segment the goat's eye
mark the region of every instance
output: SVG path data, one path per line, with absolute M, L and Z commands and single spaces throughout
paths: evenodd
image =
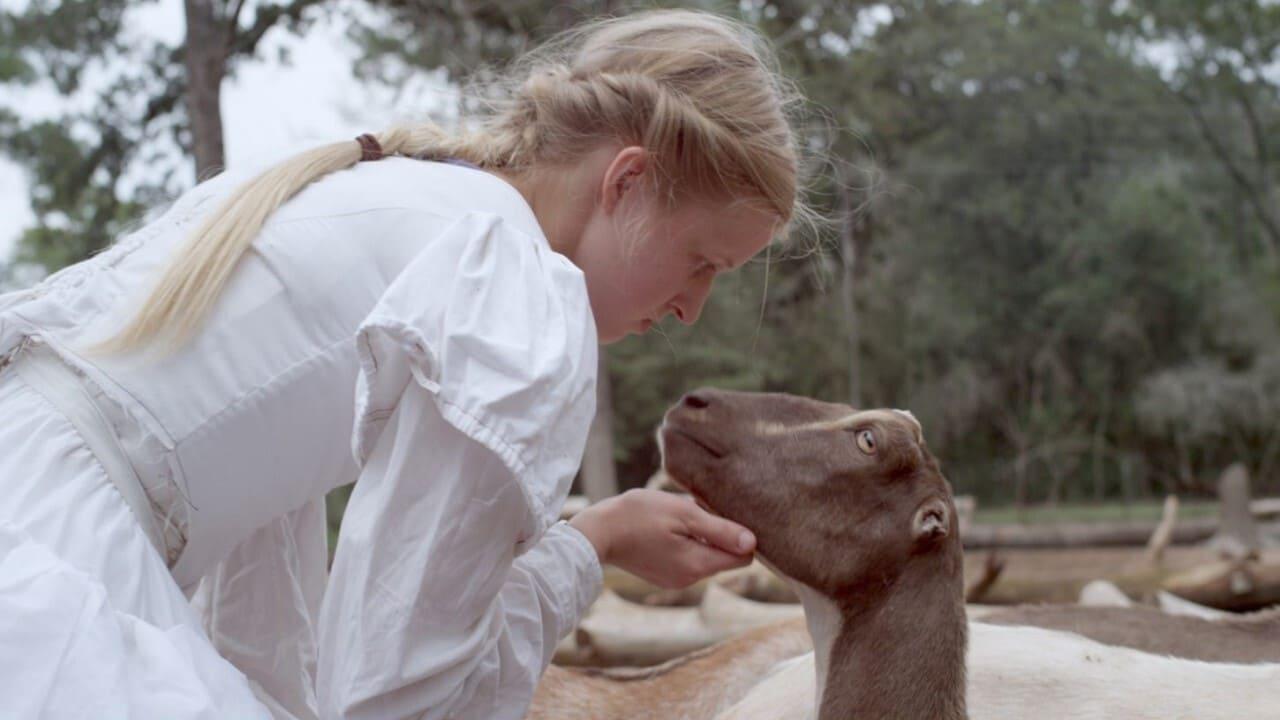
M 857 432 L 856 439 L 859 449 L 863 452 L 869 455 L 875 454 L 876 450 L 876 442 L 874 434 L 871 430 L 864 429 Z

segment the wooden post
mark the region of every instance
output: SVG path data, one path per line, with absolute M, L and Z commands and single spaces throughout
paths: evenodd
M 1209 541 L 1209 546 L 1217 551 L 1224 559 L 1238 560 L 1257 556 L 1260 546 L 1258 528 L 1250 509 L 1249 484 L 1248 472 L 1243 464 L 1237 462 L 1226 469 L 1220 479 L 1218 489 L 1220 504 L 1220 516 L 1218 533 Z
M 1146 554 L 1149 562 L 1156 567 L 1161 567 L 1164 553 L 1173 538 L 1173 532 L 1176 524 L 1179 505 L 1177 496 L 1168 494 L 1164 503 L 1162 519 L 1152 534 L 1147 546 Z

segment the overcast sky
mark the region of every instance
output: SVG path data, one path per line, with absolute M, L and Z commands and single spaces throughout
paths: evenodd
M 322 20 L 301 39 L 278 27 L 264 38 L 265 50 L 260 57 L 275 58 L 278 47 L 287 46 L 292 52 L 292 66 L 282 66 L 273 60 L 243 64 L 235 77 L 223 84 L 222 105 L 227 165 L 254 164 L 285 156 L 309 146 L 383 129 L 398 120 L 420 117 L 440 102 L 449 102 L 449 91 L 438 75 L 426 74 L 396 95 L 389 89 L 358 84 L 350 71 L 356 52 L 337 21 Z M 22 229 L 32 223 L 27 184 L 20 167 L 0 157 L 0 258 L 8 257 Z M 129 31 L 178 43 L 183 31 L 182 0 L 159 0 L 134 11 Z M 27 116 L 56 114 L 66 103 L 46 88 L 23 92 L 18 105 Z M 25 0 L 0 0 L 0 7 L 11 9 L 25 4 Z M 184 185 L 190 185 L 194 175 L 189 175 Z

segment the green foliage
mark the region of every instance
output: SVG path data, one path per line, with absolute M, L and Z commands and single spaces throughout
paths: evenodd
M 127 163 L 148 136 L 134 127 L 126 110 L 135 100 L 138 80 L 134 70 L 114 80 L 83 109 L 52 119 L 24 120 L 17 104 L 0 105 L 0 152 L 24 166 L 32 182 L 32 206 L 37 223 L 21 237 L 17 262 L 33 262 L 52 271 L 104 247 L 142 214 L 144 198 L 126 197 L 116 189 Z M 123 18 L 131 3 L 120 0 L 104 2 L 37 0 L 18 13 L 0 12 L 0 82 L 18 91 L 13 98 L 21 98 L 21 88 L 45 86 L 64 96 L 83 95 L 82 80 L 86 72 L 113 61 L 136 58 L 137 49 L 124 44 Z
M 802 129 L 806 141 L 830 153 L 812 198 L 840 230 L 831 237 L 808 238 L 721 280 L 697 328 L 672 326 L 609 348 L 617 455 L 625 484 L 642 483 L 657 463 L 652 434 L 664 411 L 681 393 L 701 385 L 798 393 L 838 401 L 857 394 L 863 405 L 912 408 L 958 489 L 992 499 L 1076 501 L 1202 490 L 1234 459 L 1248 462 L 1262 491 L 1276 491 L 1280 444 L 1280 218 L 1275 138 L 1280 126 L 1279 3 L 1183 1 L 898 0 L 894 1 L 692 3 L 738 14 L 773 38 L 789 73 L 826 115 Z M 25 256 L 54 268 L 100 247 L 163 193 L 124 193 L 117 182 L 130 154 L 166 132 L 185 146 L 183 116 L 172 100 L 183 79 L 170 48 L 119 48 L 114 42 L 126 3 L 45 3 L 0 18 L 0 82 L 19 84 L 49 77 L 62 90 L 76 87 L 85 56 L 133 52 L 138 72 L 119 81 L 87 115 L 28 125 L 0 108 L 0 149 L 32 169 L 38 224 L 23 241 Z M 366 52 L 358 72 L 369 81 L 399 83 L 415 72 L 443 68 L 454 81 L 505 61 L 576 19 L 638 7 L 620 3 L 376 2 L 379 14 L 352 16 L 352 32 Z M 138 122 L 122 99 L 144 92 L 153 121 Z
M 39 223 L 25 232 L 16 259 L 20 262 L 31 262 L 55 269 L 82 259 L 110 243 L 141 215 L 146 208 L 141 202 L 120 198 L 109 183 L 93 182 L 87 173 L 119 176 L 124 153 L 114 153 L 106 158 L 93 158 L 94 150 L 74 140 L 65 124 L 45 121 L 29 125 L 8 139 L 8 151 L 11 157 L 24 163 L 36 176 L 45 180 L 31 196 L 32 206 Z M 104 141 L 104 145 L 113 145 L 124 141 L 120 139 Z
M 351 13 L 349 35 L 363 48 L 364 56 L 356 69 L 361 78 L 386 82 L 402 82 L 407 74 L 422 69 L 443 69 L 456 80 L 481 70 L 499 67 L 556 32 L 580 21 L 603 15 L 624 13 L 630 7 L 671 6 L 712 8 L 728 4 L 712 2 L 668 2 L 644 3 L 591 0 L 573 3 L 538 0 L 484 0 L 462 3 L 445 0 L 420 0 L 412 3 L 395 0 L 370 0 L 369 4 L 383 12 L 377 17 L 364 12 Z
M 20 11 L 0 10 L 0 85 L 14 92 L 0 100 L 0 153 L 24 166 L 32 187 L 32 208 L 37 222 L 20 237 L 17 263 L 34 263 L 52 271 L 100 250 L 141 219 L 146 212 L 180 193 L 191 173 L 182 173 L 183 155 L 191 149 L 191 132 L 182 98 L 187 86 L 181 48 L 129 33 L 128 13 L 154 0 L 33 0 Z M 237 14 L 245 4 L 236 0 L 213 0 L 221 37 L 226 36 L 225 53 L 233 63 L 253 55 L 262 36 L 275 25 L 302 30 L 304 11 L 323 0 L 294 0 L 281 4 L 264 3 L 255 8 L 252 20 L 240 25 Z M 24 91 L 53 92 L 68 101 L 66 113 L 50 118 L 26 118 L 20 110 Z M 129 172 L 139 166 L 149 168 L 146 172 Z M 85 77 L 95 78 L 87 87 Z
M 850 56 L 874 101 L 862 107 L 871 147 L 887 164 L 886 200 L 873 206 L 896 243 L 880 246 L 862 288 L 864 341 L 875 338 L 862 364 L 871 404 L 901 403 L 914 408 L 960 489 L 998 498 L 1050 499 L 1163 489 L 1195 490 L 1241 447 L 1210 449 L 1208 437 L 1175 473 L 1170 462 L 1185 432 L 1155 433 L 1135 421 L 1136 398 L 1147 378 L 1212 356 L 1245 364 L 1257 351 L 1224 331 L 1223 311 L 1258 293 L 1247 267 L 1268 258 L 1265 226 L 1233 213 L 1229 227 L 1207 193 L 1237 205 L 1228 169 L 1207 156 L 1192 115 L 1171 95 L 1170 86 L 1124 38 L 1141 19 L 1112 14 L 1105 3 L 904 3 L 867 52 Z M 1276 306 L 1252 301 L 1247 318 L 1263 336 L 1274 336 Z M 1248 236 L 1244 262 L 1238 245 L 1217 238 Z M 1266 116 L 1276 118 L 1274 92 Z

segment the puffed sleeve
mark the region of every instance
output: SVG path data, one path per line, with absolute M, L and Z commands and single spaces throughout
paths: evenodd
M 322 717 L 520 718 L 559 636 L 569 631 L 599 589 L 600 568 L 588 542 L 566 526 L 549 532 L 580 462 L 594 408 L 596 337 L 581 273 L 546 245 L 489 214 L 473 212 L 430 241 L 393 282 L 356 334 L 360 361 L 353 449 L 362 469 L 346 513 L 320 617 L 317 690 Z

